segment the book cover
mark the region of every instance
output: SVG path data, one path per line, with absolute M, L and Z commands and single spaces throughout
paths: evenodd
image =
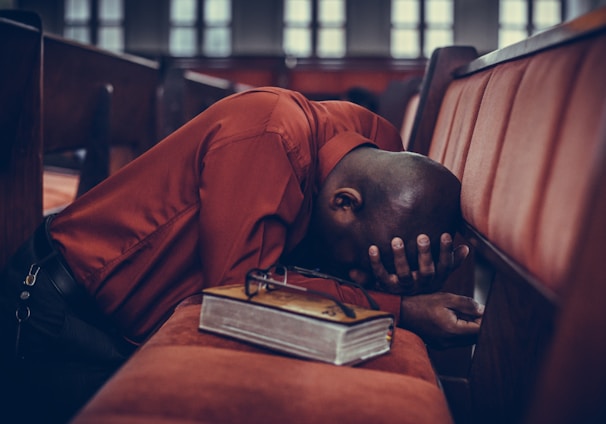
M 232 337 L 293 355 L 340 365 L 353 364 L 387 352 L 390 348 L 394 322 L 394 317 L 389 313 L 347 304 L 355 313 L 355 318 L 348 317 L 332 300 L 321 297 L 283 289 L 267 291 L 263 290 L 251 299 L 245 294 L 243 285 L 217 287 L 205 290 L 200 317 L 200 329 Z

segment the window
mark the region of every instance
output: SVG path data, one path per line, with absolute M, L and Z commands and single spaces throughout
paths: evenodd
M 347 0 L 284 0 L 284 25 L 283 48 L 287 55 L 299 57 L 344 57 L 347 53 L 346 39 L 347 21 Z M 391 0 L 391 55 L 396 58 L 416 58 L 430 55 L 435 48 L 453 44 L 454 10 L 454 0 Z
M 346 53 L 346 40 L 345 33 L 346 17 L 345 0 L 284 0 L 284 23 L 283 46 L 285 54 L 289 56 L 304 57 L 316 56 L 321 57 L 343 57 Z
M 170 23 L 171 27 L 170 31 L 169 48 L 172 55 L 179 56 L 191 56 L 197 54 L 198 47 L 197 38 L 197 7 L 198 5 L 196 0 L 172 0 L 170 12 Z
M 202 53 L 208 56 L 222 57 L 227 56 L 231 53 L 231 27 L 232 17 L 231 0 L 171 0 L 169 49 L 171 54 L 175 56 L 191 56 Z
M 453 0 L 425 0 L 425 36 L 423 48 L 424 56 L 429 57 L 436 48 L 453 45 L 454 7 Z
M 121 51 L 124 49 L 123 8 L 123 0 L 65 0 L 65 18 L 64 37 L 72 39 L 81 42 L 96 45 L 102 48 L 115 51 Z
M 341 57 L 345 56 L 346 45 L 345 36 L 345 25 L 346 21 L 344 0 L 320 0 L 318 6 L 318 27 L 317 56 L 322 57 Z
M 522 40 L 549 27 L 562 22 L 563 10 L 562 0 L 500 0 L 499 17 L 499 48 Z
M 124 50 L 123 20 L 123 4 L 122 0 L 100 0 L 99 5 L 99 17 L 98 40 L 97 45 L 108 50 L 120 51 Z
M 429 57 L 437 47 L 452 45 L 453 41 L 453 25 L 454 19 L 453 0 L 391 0 L 391 55 L 396 58 L 414 58 L 422 56 Z
M 66 0 L 65 9 L 65 23 L 64 36 L 71 39 L 84 43 L 91 43 L 90 29 L 89 31 L 91 16 L 91 0 Z
M 284 5 L 284 33 L 283 46 L 286 55 L 300 57 L 308 57 L 312 55 L 312 4 L 311 0 L 285 0 Z
M 205 0 L 204 27 L 204 46 L 203 50 L 206 55 L 213 56 L 228 56 L 231 52 L 231 0 Z
M 419 35 L 420 23 L 420 2 L 417 0 L 392 0 L 391 21 L 392 25 L 391 36 L 391 55 L 397 58 L 406 57 L 416 57 L 420 56 L 420 39 Z

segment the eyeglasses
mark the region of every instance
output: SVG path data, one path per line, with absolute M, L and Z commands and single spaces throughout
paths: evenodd
M 366 290 L 359 284 L 333 276 L 319 272 L 295 266 L 287 266 L 276 264 L 269 268 L 265 269 L 255 268 L 250 270 L 246 275 L 245 288 L 245 293 L 249 299 L 257 295 L 262 288 L 269 291 L 284 287 L 329 299 L 337 305 L 347 317 L 354 318 L 356 317 L 354 310 L 333 296 L 327 293 L 288 283 L 288 272 L 295 272 L 306 277 L 320 278 L 333 280 L 340 284 L 348 285 L 360 289 L 366 298 L 371 309 L 378 310 L 379 306 Z

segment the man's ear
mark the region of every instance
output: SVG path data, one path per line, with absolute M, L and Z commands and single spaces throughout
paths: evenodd
M 362 207 L 363 201 L 361 193 L 356 189 L 348 187 L 343 187 L 334 190 L 330 200 L 330 207 L 334 212 L 353 213 Z

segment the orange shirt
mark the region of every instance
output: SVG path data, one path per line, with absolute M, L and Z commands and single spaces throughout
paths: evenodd
M 354 104 L 339 101 L 313 102 L 298 93 L 278 88 L 259 88 L 231 96 L 215 104 L 73 203 L 52 221 L 50 231 L 76 278 L 96 300 L 103 312 L 110 316 L 128 338 L 139 342 L 164 320 L 179 301 L 209 286 L 243 282 L 245 273 L 252 267 L 268 267 L 301 242 L 307 230 L 314 199 L 320 185 L 342 157 L 359 145 L 373 143 L 386 150 L 402 151 L 402 143 L 397 130 L 385 120 Z M 365 304 L 362 296 L 353 289 L 343 288 L 325 280 L 308 282 L 339 295 L 344 301 Z M 383 308 L 399 313 L 398 296 L 378 295 Z

